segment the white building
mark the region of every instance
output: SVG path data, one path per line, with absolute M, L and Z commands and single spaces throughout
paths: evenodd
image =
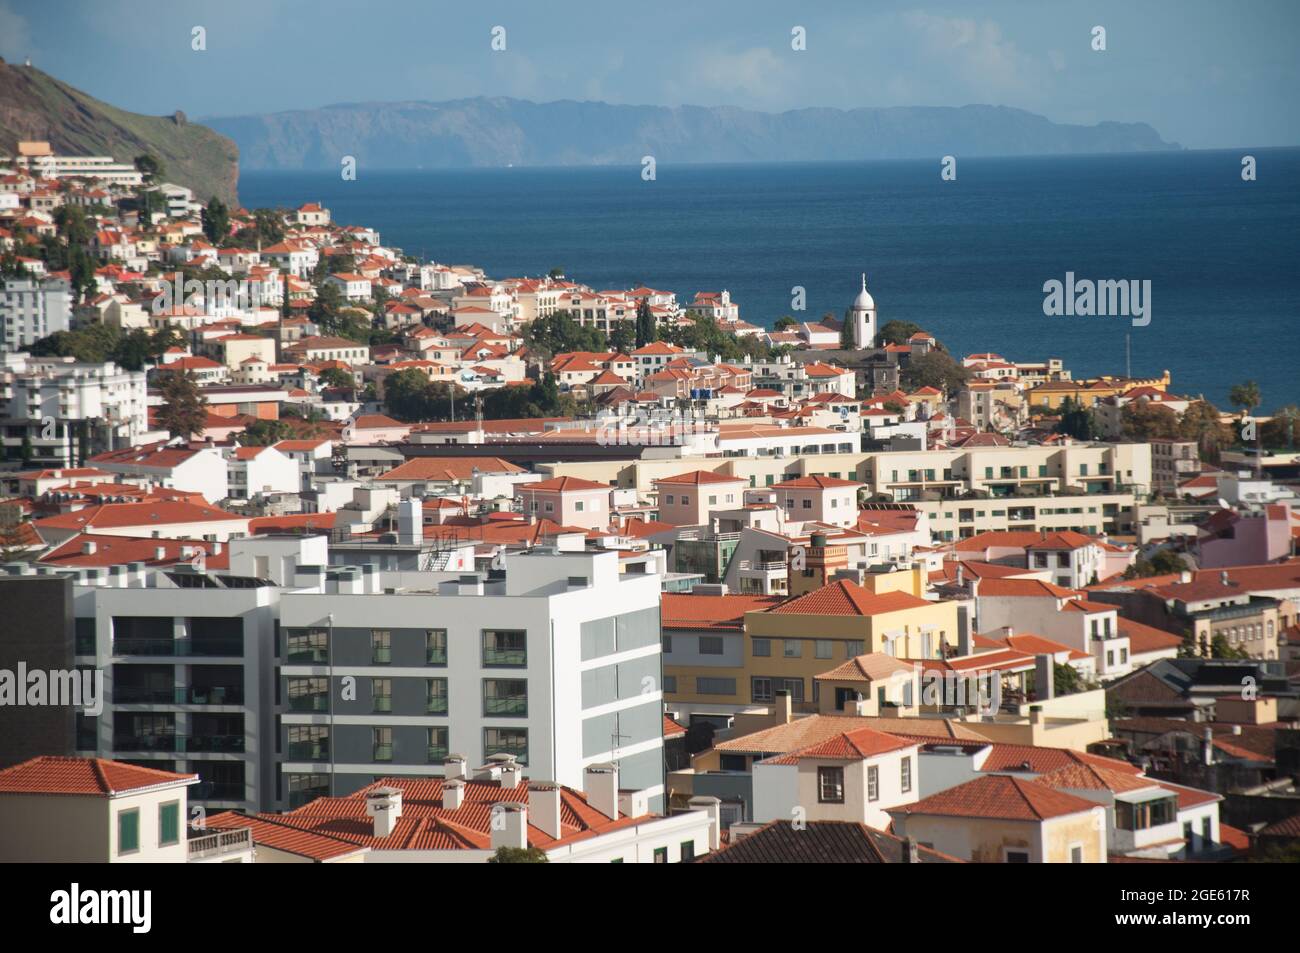
M 61 278 L 38 279 L 34 278 L 6 278 L 0 288 L 0 353 L 13 353 L 29 347 L 38 340 L 56 332 L 69 330 L 72 312 L 72 296 L 68 282 Z
M 355 793 L 378 776 L 440 776 L 443 762 L 457 752 L 479 765 L 498 755 L 514 755 L 530 776 L 580 788 L 587 765 L 617 762 L 626 786 L 645 791 L 651 811 L 663 809 L 662 692 L 660 686 L 659 577 L 656 573 L 620 574 L 618 553 L 534 551 L 505 556 L 505 580 L 449 574 L 384 573 L 382 587 L 367 567 L 330 570 L 337 583 L 327 595 L 287 593 L 281 603 L 283 699 L 281 789 L 289 807 L 319 795 Z

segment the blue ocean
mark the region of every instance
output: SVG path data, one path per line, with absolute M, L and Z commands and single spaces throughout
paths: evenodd
M 746 320 L 767 326 L 783 314 L 816 321 L 825 311 L 840 315 L 855 296 L 864 270 L 881 320 L 911 320 L 937 336 L 957 355 L 992 350 L 1014 361 L 1062 357 L 1076 377 L 1126 371 L 1126 347 L 1134 376 L 1172 371 L 1174 391 L 1225 403 L 1230 385 L 1250 378 L 1260 383 L 1266 412 L 1300 400 L 1300 148 L 1083 157 L 957 159 L 956 179 L 944 181 L 938 161 L 682 166 L 658 165 L 654 181 L 643 181 L 640 167 L 373 172 L 361 167 L 354 182 L 321 172 L 247 172 L 240 177 L 240 198 L 247 207 L 323 202 L 338 222 L 378 227 L 385 242 L 438 262 L 479 264 L 493 277 L 542 275 L 555 267 L 597 289 L 649 286 L 675 291 L 683 302 L 699 290 L 729 290 Z M 1079 279 L 1151 281 L 1150 323 L 1140 328 L 1123 316 L 1044 316 L 1044 282 Z M 1242 179 L 1242 155 L 1256 157 L 1256 181 Z M 791 308 L 796 286 L 806 290 L 806 311 Z

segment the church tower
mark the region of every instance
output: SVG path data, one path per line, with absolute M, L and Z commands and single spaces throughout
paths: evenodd
M 875 304 L 866 287 L 866 276 L 863 272 L 861 290 L 855 299 L 849 311 L 847 318 L 853 330 L 853 340 L 858 349 L 874 348 L 877 329 Z

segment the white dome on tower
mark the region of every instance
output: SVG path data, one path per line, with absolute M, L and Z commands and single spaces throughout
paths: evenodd
M 853 310 L 874 310 L 875 306 L 873 298 L 866 289 L 866 282 L 865 273 L 863 273 L 861 290 L 853 302 L 852 307 Z

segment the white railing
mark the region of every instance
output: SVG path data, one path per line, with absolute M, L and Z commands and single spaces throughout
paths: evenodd
M 252 851 L 253 845 L 250 828 L 239 828 L 188 839 L 188 861 L 197 861 L 232 853 Z

